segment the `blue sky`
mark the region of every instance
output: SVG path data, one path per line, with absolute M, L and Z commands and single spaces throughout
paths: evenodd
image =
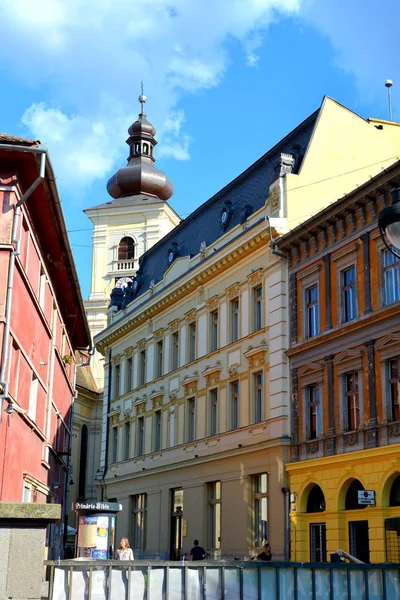
M 91 266 L 91 227 L 82 210 L 107 200 L 106 182 L 115 169 L 125 164 L 127 129 L 139 111 L 137 99 L 143 79 L 148 100 L 145 111 L 157 129 L 157 164 L 174 183 L 175 191 L 170 204 L 183 217 L 229 182 L 318 107 L 325 93 L 363 116 L 388 118 L 385 79 L 392 78 L 393 118 L 400 121 L 399 4 L 396 0 L 217 0 L 35 0 L 1 0 L 2 37 L 0 71 L 3 92 L 0 98 L 0 131 L 39 139 L 48 146 L 56 174 L 84 298 L 88 298 Z

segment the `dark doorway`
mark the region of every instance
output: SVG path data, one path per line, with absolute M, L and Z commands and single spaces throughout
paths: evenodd
M 355 521 L 349 522 L 349 542 L 350 554 L 365 563 L 369 563 L 370 561 L 368 522 L 366 519 L 361 521 Z
M 170 541 L 170 560 L 180 560 L 182 549 L 182 533 L 183 517 L 183 492 L 182 488 L 177 490 L 172 490 L 171 496 L 172 496 L 171 518 Z
M 326 523 L 310 523 L 310 562 L 326 562 Z

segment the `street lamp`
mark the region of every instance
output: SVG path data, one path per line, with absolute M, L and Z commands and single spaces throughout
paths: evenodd
M 400 259 L 400 256 L 395 249 L 400 248 L 400 188 L 392 189 L 392 204 L 382 209 L 378 215 L 378 225 L 382 239 L 385 245 L 391 253 Z

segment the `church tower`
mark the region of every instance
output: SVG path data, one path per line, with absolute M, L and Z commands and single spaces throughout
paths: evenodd
M 91 285 L 89 298 L 85 304 L 90 329 L 93 337 L 107 326 L 107 310 L 112 289 L 117 286 L 125 287 L 132 280 L 139 266 L 139 257 L 163 237 L 180 222 L 180 218 L 167 202 L 173 193 L 173 186 L 165 174 L 155 167 L 154 149 L 157 143 L 155 137 L 156 129 L 147 119 L 143 109 L 147 98 L 142 94 L 139 98 L 141 110 L 137 120 L 128 129 L 129 138 L 125 141 L 130 146 L 127 166 L 119 169 L 108 181 L 107 190 L 111 197 L 107 202 L 85 210 L 85 212 L 94 225 L 93 240 Z M 94 377 L 99 388 L 103 388 L 103 363 L 98 362 L 97 352 L 92 361 L 92 369 Z

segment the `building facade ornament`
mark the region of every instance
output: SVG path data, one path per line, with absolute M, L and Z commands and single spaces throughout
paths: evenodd
M 179 331 L 180 323 L 179 319 L 176 319 L 169 323 L 169 329 L 170 333 L 175 333 Z
M 212 311 L 217 309 L 219 305 L 219 296 L 217 295 L 212 296 L 207 302 L 207 306 L 208 310 Z
M 233 300 L 233 299 L 238 297 L 240 292 L 240 290 L 239 283 L 235 283 L 227 289 L 227 297 L 229 300 Z
M 249 346 L 247 351 L 242 354 L 248 359 L 249 367 L 251 369 L 264 366 L 266 363 L 266 355 L 268 347 L 265 340 L 262 340 L 260 345 L 255 347 Z
M 185 319 L 186 323 L 191 323 L 196 320 L 196 310 L 194 309 L 192 309 L 185 314 Z
M 208 387 L 220 384 L 220 377 L 222 369 L 222 364 L 218 360 L 214 366 L 207 366 L 205 370 L 202 373 L 206 381 L 207 388 Z
M 197 391 L 198 385 L 198 381 L 199 379 L 197 371 L 191 376 L 187 376 L 183 379 L 181 383 L 184 388 L 185 397 L 196 393 Z
M 249 284 L 253 287 L 262 283 L 263 275 L 262 269 L 260 268 L 248 275 L 247 278 L 249 282 Z
M 162 328 L 160 328 L 154 332 L 154 339 L 156 342 L 162 340 L 164 337 L 164 329 Z
M 234 380 L 238 378 L 239 376 L 239 369 L 240 365 L 238 364 L 232 364 L 228 369 L 229 376 L 229 380 Z

